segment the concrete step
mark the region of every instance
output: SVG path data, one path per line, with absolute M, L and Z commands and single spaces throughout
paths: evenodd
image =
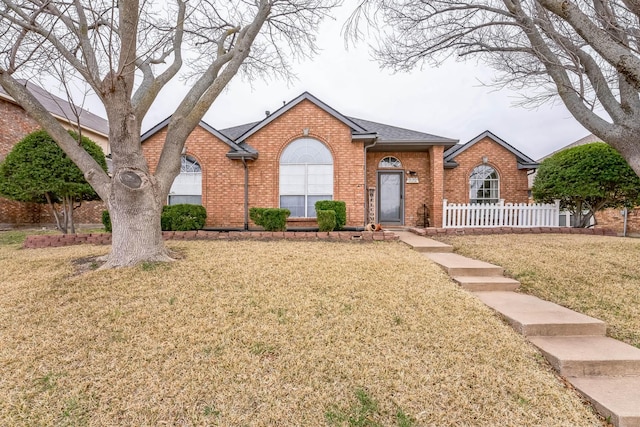
M 398 235 L 400 240 L 410 246 L 415 250 L 419 252 L 425 252 L 444 253 L 453 252 L 453 246 L 428 238 L 414 234 L 414 233 L 406 231 L 394 231 L 395 234 Z
M 486 277 L 470 276 L 457 276 L 452 279 L 459 284 L 462 288 L 473 292 L 478 291 L 515 291 L 520 285 L 519 281 L 501 276 Z
M 530 341 L 540 350 L 551 364 L 562 376 L 569 377 L 598 376 L 624 376 L 631 375 L 640 376 L 640 349 L 614 339 L 603 336 L 586 336 L 548 337 L 531 337 Z
M 606 325 L 603 321 L 584 315 L 547 301 L 528 295 L 512 292 L 492 291 L 494 292 L 474 292 L 476 296 L 487 305 L 503 315 L 511 326 L 524 336 L 561 336 L 606 335 Z
M 476 276 L 481 276 L 485 277 L 490 276 L 502 276 L 504 272 L 504 268 L 495 265 L 465 257 L 454 253 L 426 253 L 423 255 L 442 267 L 451 277 Z
M 622 377 L 573 377 L 568 379 L 571 384 L 592 403 L 598 412 L 616 427 L 640 427 L 640 376 L 624 376 Z

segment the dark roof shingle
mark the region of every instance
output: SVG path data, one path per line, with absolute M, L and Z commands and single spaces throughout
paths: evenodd
M 27 81 L 21 81 L 38 101 L 52 114 L 73 124 L 78 124 L 77 113 L 79 116 L 79 124 L 83 127 L 108 136 L 109 132 L 109 128 L 107 120 L 67 101 L 49 92 L 35 84 Z M 0 94 L 7 98 L 12 99 L 1 86 L 0 87 Z
M 377 133 L 378 140 L 384 142 L 441 142 L 445 144 L 455 143 L 458 141 L 455 140 L 427 133 L 412 130 L 375 122 L 352 117 L 348 118 L 355 122 L 368 131 Z

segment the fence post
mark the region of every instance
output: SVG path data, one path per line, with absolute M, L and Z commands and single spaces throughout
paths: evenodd
M 442 223 L 442 227 L 445 228 L 447 227 L 447 199 L 443 199 L 443 206 Z

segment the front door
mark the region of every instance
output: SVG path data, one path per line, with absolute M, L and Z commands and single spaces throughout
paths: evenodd
M 388 172 L 378 171 L 378 222 L 383 224 L 396 225 L 403 225 L 404 209 L 403 201 L 404 197 L 404 188 L 403 183 L 404 171 L 398 171 Z

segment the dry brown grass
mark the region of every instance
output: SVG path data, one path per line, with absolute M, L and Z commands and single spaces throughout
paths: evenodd
M 149 264 L 134 268 L 76 274 L 72 260 L 106 253 L 106 247 L 80 246 L 38 250 L 18 250 L 12 245 L 0 246 L 0 425 L 24 426 L 69 425 L 111 426 L 202 425 L 241 426 L 314 425 L 371 425 L 576 426 L 601 425 L 589 408 L 561 383 L 530 345 L 469 293 L 459 290 L 437 267 L 399 243 L 364 244 L 319 242 L 210 242 L 170 242 L 186 258 L 171 264 Z
M 457 252 L 503 266 L 509 275 L 521 281 L 521 290 L 607 322 L 609 335 L 640 348 L 640 241 L 635 239 L 599 236 L 567 235 L 548 235 L 497 235 L 454 237 L 447 240 L 454 245 Z

